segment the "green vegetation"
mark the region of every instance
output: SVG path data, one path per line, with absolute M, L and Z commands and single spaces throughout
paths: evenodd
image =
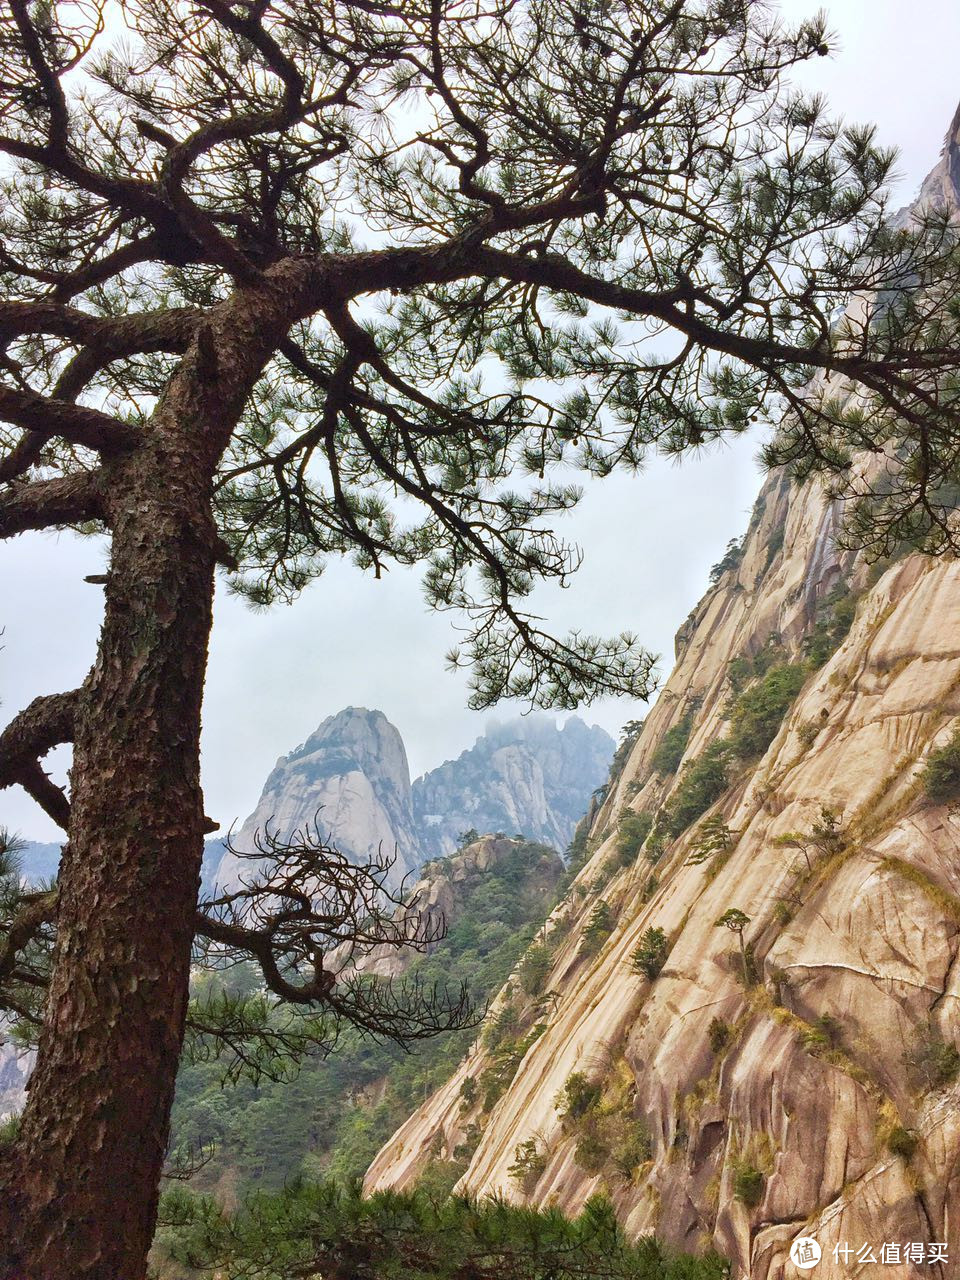
M 751 918 L 737 908 L 728 908 L 715 922 L 715 927 L 723 927 L 737 935 L 741 954 L 743 977 L 745 985 L 751 985 L 753 975 L 752 957 L 748 955 L 744 939 L 744 931 L 747 925 L 751 922 Z
M 577 873 L 586 863 L 592 855 L 596 847 L 595 842 L 589 838 L 591 823 L 589 814 L 584 816 L 577 825 L 573 838 L 568 846 L 566 851 L 567 861 L 567 872 L 564 878 L 564 888 L 568 887 Z
M 713 1017 L 708 1028 L 708 1037 L 711 1049 L 716 1056 L 724 1052 L 731 1042 L 732 1038 L 732 1029 L 729 1023 L 717 1017 Z
M 725 572 L 739 568 L 742 561 L 744 538 L 733 538 L 728 543 L 723 558 L 711 567 L 709 575 L 710 585 L 716 585 L 720 578 Z
M 652 814 L 646 811 L 635 811 L 627 809 L 622 812 L 619 821 L 616 848 L 625 866 L 634 860 L 653 828 L 654 818 Z
M 807 678 L 807 669 L 801 664 L 780 663 L 770 668 L 759 681 L 743 690 L 735 700 L 729 714 L 730 727 L 727 739 L 732 754 L 743 761 L 761 756 L 777 734 L 785 714 L 792 704 Z
M 727 676 L 733 692 L 736 697 L 748 684 L 756 679 L 763 677 L 772 666 L 781 665 L 786 661 L 787 653 L 776 633 L 772 633 L 762 648 L 754 655 L 740 655 L 729 662 L 727 669 Z
M 693 711 L 689 709 L 678 723 L 666 732 L 653 754 L 651 764 L 654 771 L 664 776 L 676 772 L 688 743 L 693 723 Z
M 609 1141 L 610 1159 L 617 1173 L 624 1179 L 632 1179 L 637 1170 L 652 1158 L 652 1141 L 649 1130 L 641 1120 L 622 1115 L 618 1115 L 611 1118 L 607 1126 Z
M 846 584 L 840 582 L 820 602 L 814 627 L 805 640 L 804 648 L 808 666 L 813 670 L 823 666 L 841 644 L 850 630 L 855 616 L 858 597 L 850 591 Z
M 901 1125 L 896 1125 L 891 1129 L 886 1141 L 886 1146 L 890 1152 L 907 1162 L 911 1160 L 918 1146 L 918 1137 L 912 1130 L 907 1129 Z
M 520 1184 L 524 1191 L 529 1193 L 546 1167 L 546 1154 L 540 1150 L 537 1139 L 530 1138 L 515 1146 L 514 1161 L 508 1168 L 508 1175 Z
M 763 1195 L 765 1180 L 763 1173 L 748 1162 L 744 1161 L 735 1165 L 733 1175 L 733 1189 L 735 1197 L 749 1208 L 756 1208 L 762 1199 Z
M 806 1050 L 813 1053 L 823 1050 L 834 1050 L 840 1048 L 842 1041 L 842 1027 L 838 1020 L 828 1013 L 820 1014 L 812 1023 L 805 1026 L 799 1033 L 801 1042 Z
M 653 980 L 660 974 L 669 954 L 669 942 L 663 929 L 658 927 L 649 927 L 642 936 L 640 944 L 633 952 L 631 958 L 632 967 L 638 972 Z
M 621 1090 L 605 1100 L 603 1082 L 589 1079 L 583 1072 L 574 1072 L 555 1098 L 555 1106 L 562 1121 L 564 1131 L 576 1136 L 575 1160 L 587 1172 L 596 1174 L 607 1170 L 624 1179 L 631 1180 L 638 1168 L 651 1158 L 652 1142 L 646 1125 L 632 1114 L 633 1086 L 625 1093 Z
M 903 1057 L 915 1088 L 924 1092 L 941 1088 L 952 1082 L 960 1073 L 960 1052 L 954 1044 L 944 1040 L 936 1027 L 932 1024 L 919 1030 L 914 1044 Z
M 776 557 L 783 548 L 785 531 L 783 524 L 772 531 L 767 541 L 765 559 L 763 573 L 767 572 Z
M 621 736 L 611 763 L 608 784 L 608 789 L 614 785 L 621 775 L 633 748 L 638 740 L 643 728 L 644 722 L 640 720 L 627 721 L 621 731 Z
M 673 793 L 662 809 L 658 818 L 658 827 L 672 837 L 677 837 L 704 813 L 722 795 L 729 785 L 728 767 L 731 752 L 728 742 L 720 740 L 709 745 L 701 755 L 685 764 Z
M 926 795 L 935 802 L 942 803 L 956 799 L 960 794 L 960 724 L 945 745 L 929 754 L 921 774 L 921 781 Z
M 601 899 L 595 906 L 583 931 L 579 948 L 579 955 L 590 956 L 597 954 L 606 940 L 611 934 L 613 926 L 613 916 L 609 905 L 606 901 Z
M 645 1124 L 619 1107 L 606 1108 L 598 1104 L 588 1110 L 573 1128 L 577 1136 L 575 1155 L 576 1162 L 588 1173 L 597 1174 L 609 1168 L 622 1179 L 631 1180 L 639 1168 L 651 1158 L 652 1144 L 649 1132 Z
M 461 1280 L 465 1277 L 497 1276 L 499 1280 L 579 1280 L 601 1276 L 608 1280 L 726 1280 L 729 1265 L 714 1254 L 701 1258 L 669 1252 L 652 1236 L 630 1243 L 617 1222 L 613 1207 L 605 1198 L 593 1196 L 577 1219 L 567 1220 L 558 1211 L 517 1208 L 498 1200 L 474 1202 L 462 1197 L 447 1199 L 424 1193 L 380 1193 L 364 1200 L 358 1188 L 326 1184 L 298 1184 L 277 1195 L 262 1194 L 248 1198 L 234 1215 L 227 1215 L 210 1200 L 179 1189 L 166 1194 L 161 1205 L 160 1252 L 171 1262 L 190 1269 L 179 1275 L 211 1274 L 215 1269 L 228 1280 L 287 1280 L 293 1276 L 322 1275 L 334 1280 L 374 1277 L 378 1280 Z M 540 1158 L 523 1144 L 518 1158 L 523 1166 Z
M 574 1072 L 568 1078 L 563 1088 L 555 1097 L 555 1107 L 562 1120 L 574 1120 L 584 1115 L 598 1103 L 602 1091 L 599 1083 L 589 1081 L 584 1072 Z
M 801 662 L 786 661 L 787 653 L 776 634 L 753 657 L 742 655 L 729 662 L 727 674 L 734 696 L 727 713 L 728 729 L 725 737 L 710 744 L 701 754 L 685 763 L 669 800 L 657 814 L 647 848 L 651 862 L 655 862 L 663 846 L 655 843 L 661 836 L 678 837 L 719 799 L 730 785 L 732 766 L 759 758 L 770 746 L 812 669 L 822 665 L 847 634 L 856 609 L 856 598 L 841 584 L 825 597 L 805 646 L 805 659 Z M 662 774 L 676 773 L 692 731 L 693 715 L 690 711 L 664 736 L 652 759 L 653 767 Z M 695 865 L 724 850 L 698 846 L 690 860 Z M 808 748 L 820 726 L 808 724 L 800 727 L 801 744 Z M 960 793 L 960 740 L 956 749 L 955 787 Z
M 362 1174 L 379 1148 L 426 1095 L 450 1076 L 477 1033 L 473 1028 L 424 1042 L 413 1054 L 346 1030 L 336 1050 L 325 1059 L 306 1059 L 295 1079 L 224 1084 L 224 1063 L 216 1058 L 181 1067 L 173 1116 L 173 1149 L 188 1161 L 198 1152 L 212 1156 L 193 1178 L 201 1189 L 211 1186 L 227 1169 L 243 1185 L 277 1190 L 297 1175 L 352 1178 Z M 414 957 L 404 977 L 408 983 L 465 983 L 481 1008 L 503 985 L 551 909 L 560 866 L 551 850 L 526 842 L 479 877 L 445 939 L 431 955 Z M 463 1098 L 479 1098 L 489 1111 L 512 1078 L 536 1031 L 522 1024 L 517 1008 L 509 1000 L 483 1034 L 495 1042 L 492 1061 L 480 1079 L 464 1085 Z M 535 942 L 522 963 L 520 983 L 536 986 L 547 946 Z M 252 972 L 241 967 L 206 980 L 230 994 L 251 981 Z
M 522 958 L 518 971 L 518 980 L 521 988 L 527 996 L 536 996 L 542 994 L 552 963 L 552 950 L 541 941 L 530 946 Z
M 687 860 L 689 865 L 698 865 L 729 853 L 735 845 L 738 833 L 732 830 L 721 815 L 717 814 L 705 820 L 698 829 L 692 843 L 692 851 Z
M 818 863 L 841 852 L 846 846 L 846 834 L 841 824 L 841 815 L 836 811 L 822 804 L 820 813 L 808 832 L 786 832 L 775 838 L 773 844 L 777 846 L 799 850 L 803 855 L 807 875 L 813 872 Z

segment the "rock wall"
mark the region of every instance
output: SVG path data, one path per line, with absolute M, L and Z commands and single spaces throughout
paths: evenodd
M 23 1050 L 4 1038 L 4 1026 L 0 1023 L 0 1123 L 20 1112 L 25 1104 L 27 1082 L 35 1061 L 35 1054 L 33 1050 Z
M 483 1131 L 459 1190 L 576 1209 L 597 1189 L 606 1189 L 631 1233 L 653 1232 L 687 1250 L 713 1246 L 733 1260 L 733 1277 L 780 1280 L 813 1273 L 821 1280 L 875 1273 L 862 1245 L 874 1250 L 877 1274 L 893 1278 L 960 1275 L 960 1087 L 955 1081 L 960 1020 L 960 814 L 927 798 L 918 778 L 925 758 L 951 736 L 960 715 L 960 563 L 912 555 L 874 569 L 837 547 L 838 512 L 814 485 L 801 490 L 773 475 L 760 494 L 738 567 L 726 571 L 679 631 L 677 664 L 593 826 L 595 850 L 553 918 L 552 1004 L 521 1010 L 521 1026 L 540 1025 L 505 1092 L 488 1112 L 464 1105 L 463 1084 L 491 1067 L 492 1053 L 478 1042 L 455 1076 L 402 1127 L 370 1167 L 367 1187 L 406 1186 L 416 1179 L 431 1149 L 447 1156 L 476 1123 Z M 839 583 L 859 597 L 853 626 L 830 660 L 810 674 L 763 758 L 742 769 L 709 812 L 729 828 L 731 848 L 691 862 L 700 822 L 670 843 L 654 869 L 642 850 L 631 865 L 616 869 L 619 820 L 626 810 L 653 812 L 675 792 L 681 773 L 662 777 L 653 757 L 668 730 L 691 717 L 686 762 L 725 736 L 733 688 L 730 663 L 776 644 L 797 663 L 828 593 Z M 601 1087 L 600 1110 L 640 1123 L 649 1135 L 648 1157 L 626 1170 L 578 1144 L 577 1125 L 559 1116 L 556 1098 L 575 1071 Z M 954 121 L 943 159 L 923 190 L 956 203 L 960 134 Z M 650 928 L 663 929 L 670 954 L 655 980 L 638 973 L 630 958 Z M 611 909 L 614 928 L 595 956 L 584 955 L 585 928 L 601 898 Z M 816 1271 L 801 1271 L 788 1259 L 792 1240 L 814 1236 L 824 1252 Z M 735 934 L 716 923 L 732 907 L 748 917 L 742 939 L 753 959 L 747 973 Z M 517 1148 L 528 1141 L 538 1157 L 517 1177 Z M 838 816 L 834 833 L 815 837 L 825 806 Z M 880 1263 L 883 1243 L 897 1246 L 902 1260 Z M 931 1261 L 934 1243 L 945 1242 L 948 1262 Z M 517 995 L 504 991 L 491 1013 Z
M 253 852 L 256 836 L 269 822 L 271 831 L 282 836 L 317 820 L 323 834 L 351 859 L 364 860 L 379 850 L 397 854 L 394 881 L 412 873 L 432 858 L 448 856 L 457 849 L 463 832 L 519 834 L 565 849 L 593 790 L 605 780 L 615 745 L 605 730 L 572 717 L 559 728 L 551 717 L 537 716 L 491 725 L 471 749 L 422 776 L 411 786 L 404 744 L 398 731 L 380 711 L 348 708 L 326 719 L 304 745 L 279 760 L 267 780 L 256 808 L 232 839 L 235 849 Z M 219 860 L 215 881 L 226 887 L 234 886 L 246 863 L 226 851 Z
M 423 850 L 429 857 L 448 856 L 460 845 L 459 837 L 464 831 L 518 833 L 565 850 L 592 792 L 605 781 L 614 749 L 613 739 L 599 726 L 590 726 L 573 716 L 558 729 L 554 720 L 545 716 L 531 716 L 490 726 L 471 749 L 424 775 L 413 784 L 413 802 Z
M 415 916 L 418 923 L 417 931 L 428 935 L 436 925 L 449 932 L 459 920 L 473 893 L 483 885 L 491 871 L 522 849 L 530 850 L 523 878 L 524 893 L 541 896 L 545 908 L 554 898 L 565 869 L 563 861 L 555 851 L 514 838 L 486 835 L 460 849 L 454 856 L 431 861 L 421 868 L 421 878 L 413 886 L 406 900 L 409 905 L 396 913 L 398 917 Z M 382 977 L 398 977 L 407 969 L 417 952 L 384 945 L 373 950 L 355 964 L 357 970 Z M 328 965 L 336 971 L 338 957 L 335 952 Z M 437 949 L 438 941 L 423 948 L 428 953 Z
M 279 760 L 267 780 L 257 806 L 232 841 L 238 850 L 253 852 L 256 836 L 269 822 L 270 830 L 281 838 L 316 820 L 322 834 L 348 856 L 359 861 L 375 857 L 380 849 L 386 855 L 397 854 L 393 878 L 398 881 L 422 863 L 412 809 L 409 770 L 402 738 L 382 712 L 358 708 L 348 708 L 326 719 L 301 747 Z M 227 851 L 215 876 L 220 885 L 233 888 L 246 863 Z

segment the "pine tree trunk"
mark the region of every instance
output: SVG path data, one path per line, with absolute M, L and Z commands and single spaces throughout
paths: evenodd
M 118 480 L 125 497 L 117 518 L 98 659 L 83 689 L 74 751 L 70 836 L 61 871 L 57 945 L 49 1008 L 16 1151 L 19 1162 L 17 1184 L 3 1189 L 16 1203 L 11 1275 L 36 1280 L 141 1280 L 153 1230 L 188 989 L 190 956 L 203 845 L 203 811 L 199 780 L 200 709 L 211 615 L 215 540 L 205 467 L 192 458 L 160 449 L 136 460 Z
M 97 660 L 82 691 L 74 742 L 69 840 L 61 868 L 54 969 L 37 1061 L 18 1139 L 0 1158 L 0 1280 L 143 1280 L 154 1226 L 187 1001 L 204 826 L 199 774 L 200 719 L 218 542 L 211 511 L 212 476 L 251 391 L 276 343 L 301 311 L 312 277 L 296 260 L 285 260 L 209 312 L 154 410 L 145 441 L 133 454 L 107 465 L 111 560 Z

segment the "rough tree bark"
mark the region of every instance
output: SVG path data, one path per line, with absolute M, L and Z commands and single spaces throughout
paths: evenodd
M 111 465 L 104 499 L 113 533 L 105 615 L 95 664 L 81 691 L 76 715 L 69 838 L 61 868 L 56 954 L 47 1015 L 18 1139 L 0 1167 L 0 1276 L 10 1280 L 142 1280 L 153 1231 L 187 1002 L 204 827 L 199 771 L 199 734 L 218 540 L 210 508 L 213 470 L 269 350 L 290 322 L 290 292 L 282 278 L 236 294 L 205 324 L 158 404 L 143 444 Z M 65 1217 L 60 1204 L 68 1186 L 72 1213 Z

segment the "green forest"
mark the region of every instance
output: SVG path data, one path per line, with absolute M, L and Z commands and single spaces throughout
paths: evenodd
M 333 1177 L 345 1183 L 362 1176 L 377 1150 L 426 1096 L 447 1079 L 479 1031 L 472 1027 L 428 1040 L 408 1054 L 394 1044 L 375 1041 L 352 1028 L 345 1030 L 335 1050 L 327 1058 L 310 1058 L 278 1080 L 226 1080 L 228 1059 L 221 1057 L 181 1067 L 173 1115 L 172 1148 L 183 1164 L 203 1162 L 191 1183 L 205 1188 L 224 1183 L 235 1192 L 251 1188 L 279 1190 L 294 1176 Z M 502 986 L 555 903 L 563 865 L 558 855 L 538 844 L 518 840 L 514 852 L 476 877 L 464 899 L 462 909 L 433 954 L 411 957 L 404 975 L 428 986 L 465 984 L 479 1019 L 486 1004 Z M 200 983 L 240 994 L 253 989 L 257 977 L 248 965 L 220 974 L 205 974 Z M 442 865 L 434 864 L 434 874 L 442 874 Z

